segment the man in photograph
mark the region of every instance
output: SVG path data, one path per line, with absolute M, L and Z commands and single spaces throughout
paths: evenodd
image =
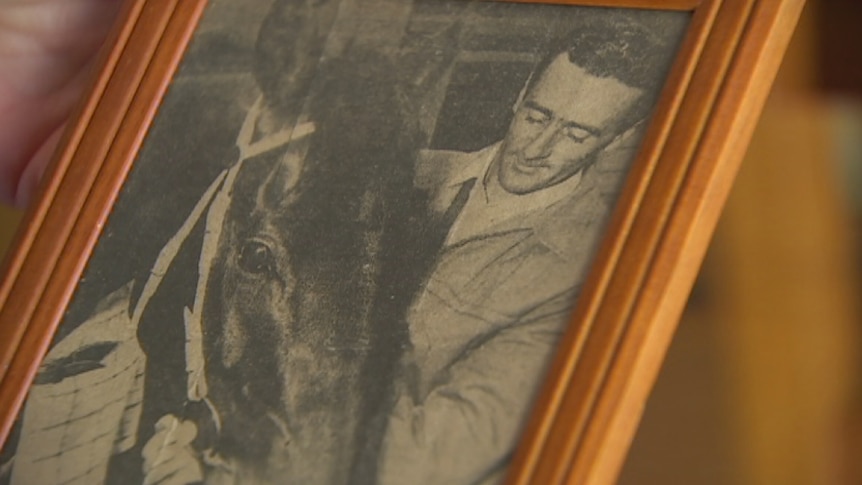
M 384 437 L 378 467 L 379 483 L 470 484 L 498 481 L 511 454 L 550 359 L 569 318 L 609 216 L 611 204 L 607 188 L 618 186 L 622 173 L 605 170 L 608 166 L 626 164 L 634 157 L 633 134 L 650 113 L 673 57 L 673 48 L 648 27 L 623 15 L 589 21 L 561 42 L 538 64 L 515 105 L 513 119 L 503 140 L 478 152 L 428 151 L 418 159 L 415 184 L 428 191 L 443 243 L 432 271 L 408 312 L 407 321 L 410 344 L 396 388 L 395 403 Z

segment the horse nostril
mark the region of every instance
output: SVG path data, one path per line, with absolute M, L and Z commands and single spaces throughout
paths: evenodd
M 245 243 L 240 250 L 238 262 L 240 267 L 246 271 L 255 274 L 267 274 L 271 275 L 275 274 L 275 259 L 272 251 L 264 242 L 253 240 Z

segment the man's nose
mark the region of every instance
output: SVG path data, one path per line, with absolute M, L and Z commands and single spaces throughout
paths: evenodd
M 554 144 L 556 137 L 557 131 L 554 126 L 545 126 L 524 149 L 524 156 L 529 159 L 540 159 L 548 157 Z

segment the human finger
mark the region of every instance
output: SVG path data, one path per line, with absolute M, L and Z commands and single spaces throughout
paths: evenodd
M 94 54 L 102 43 L 121 5 L 122 0 L 0 0 L 0 111 L 3 115 L 0 119 L 0 201 L 23 206 L 32 195 L 35 186 L 57 146 L 60 135 L 73 106 L 81 96 L 93 67 Z
M 190 445 L 197 435 L 197 426 L 191 421 L 181 421 L 170 415 L 162 417 L 155 425 L 157 431 L 144 447 L 142 451 L 143 465 L 145 473 L 150 469 L 169 459 L 178 449 Z
M 165 415 L 157 421 L 154 427 L 155 431 L 154 435 L 149 439 L 142 449 L 143 467 L 145 472 L 164 459 L 163 457 L 171 454 L 166 450 L 176 444 L 176 435 L 172 432 L 179 425 L 179 420 L 171 415 Z
M 174 450 L 176 453 L 171 456 L 169 460 L 166 460 L 146 472 L 144 479 L 144 485 L 185 485 L 203 481 L 203 475 L 202 466 L 192 453 L 188 447 L 184 447 Z

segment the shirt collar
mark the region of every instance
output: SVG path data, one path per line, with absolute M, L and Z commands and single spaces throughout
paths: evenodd
M 459 166 L 454 167 L 449 179 L 449 186 L 454 187 L 462 185 L 471 179 L 483 180 L 491 165 L 497 157 L 502 143 L 498 142 L 479 151 L 474 153 L 477 155 L 469 158 L 469 162 L 463 164 Z

